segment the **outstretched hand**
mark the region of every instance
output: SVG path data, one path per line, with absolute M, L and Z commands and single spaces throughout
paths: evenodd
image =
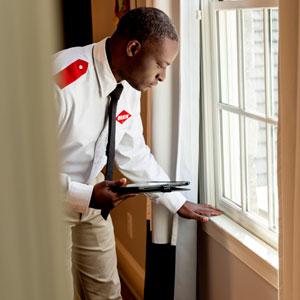
M 193 219 L 202 222 L 207 222 L 211 216 L 217 216 L 222 214 L 222 211 L 219 210 L 210 205 L 206 204 L 198 204 L 188 201 L 186 201 L 183 205 L 177 212 L 181 217 L 188 219 Z

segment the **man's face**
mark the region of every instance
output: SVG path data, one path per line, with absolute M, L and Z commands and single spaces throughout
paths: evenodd
M 128 82 L 131 86 L 138 90 L 142 91 L 150 88 L 153 86 L 157 85 L 158 82 L 164 80 L 166 75 L 166 68 L 172 64 L 178 53 L 179 46 L 179 42 L 166 38 L 164 40 L 158 41 L 145 41 L 137 53 L 134 53 L 132 57 L 128 57 L 128 64 L 126 70 L 124 70 L 124 77 Z

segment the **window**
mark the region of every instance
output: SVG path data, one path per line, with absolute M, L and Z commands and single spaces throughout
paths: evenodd
M 203 1 L 203 13 L 204 17 L 202 21 L 203 45 L 203 71 L 205 75 L 211 74 L 211 82 L 204 83 L 204 104 L 207 113 L 204 117 L 206 136 L 213 136 L 211 146 L 215 150 L 210 152 L 211 167 L 215 170 L 213 181 L 216 204 L 229 216 L 244 227 L 273 246 L 277 246 L 278 219 L 277 170 L 276 166 L 277 156 L 278 76 L 278 14 L 277 1 L 264 0 L 220 1 Z

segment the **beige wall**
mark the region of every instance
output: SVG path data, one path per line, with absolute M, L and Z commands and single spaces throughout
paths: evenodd
M 277 290 L 246 265 L 229 252 L 221 245 L 205 233 L 201 231 L 199 238 L 199 249 L 198 254 L 200 259 L 199 264 L 199 299 L 214 300 L 277 300 Z
M 94 41 L 98 41 L 111 34 L 114 30 L 113 20 L 114 18 L 114 5 L 115 1 L 113 0 L 91 0 L 92 4 L 92 21 L 93 35 L 93 39 Z
M 145 267 L 146 235 L 146 201 L 144 197 L 139 196 L 128 200 L 121 205 L 117 208 L 113 210 L 112 215 L 113 220 L 115 228 L 116 237 L 128 251 L 135 259 L 142 269 L 146 268 Z M 130 214 L 132 218 L 132 239 L 130 236 L 127 223 L 128 221 L 128 214 Z
M 93 34 L 93 40 L 98 41 L 106 36 L 111 34 L 115 30 L 114 19 L 114 8 L 115 0 L 91 0 L 92 8 L 92 12 Z M 130 0 L 131 7 L 148 6 L 152 6 L 152 0 Z
M 64 228 L 62 222 L 61 205 L 62 201 L 59 191 L 58 174 L 59 166 L 57 154 L 56 119 L 54 105 L 51 69 L 51 56 L 58 47 L 58 6 L 55 5 L 57 1 L 16 0 L 1 3 L 0 16 L 0 29 L 1 43 L 6 46 L 0 47 L 0 134 L 1 138 L 0 157 L 0 188 L 1 192 L 0 227 L 0 299 L 7 300 L 56 300 L 72 299 L 66 290 L 67 282 L 65 275 L 64 246 Z

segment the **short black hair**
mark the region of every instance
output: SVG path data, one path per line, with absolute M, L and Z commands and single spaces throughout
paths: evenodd
M 168 38 L 172 40 L 178 41 L 178 35 L 175 28 L 170 19 L 164 12 L 156 8 L 146 7 L 141 7 L 139 8 L 133 9 L 128 12 L 121 18 L 119 22 L 116 30 L 115 35 L 129 39 L 136 39 L 141 43 L 148 39 L 161 40 Z

